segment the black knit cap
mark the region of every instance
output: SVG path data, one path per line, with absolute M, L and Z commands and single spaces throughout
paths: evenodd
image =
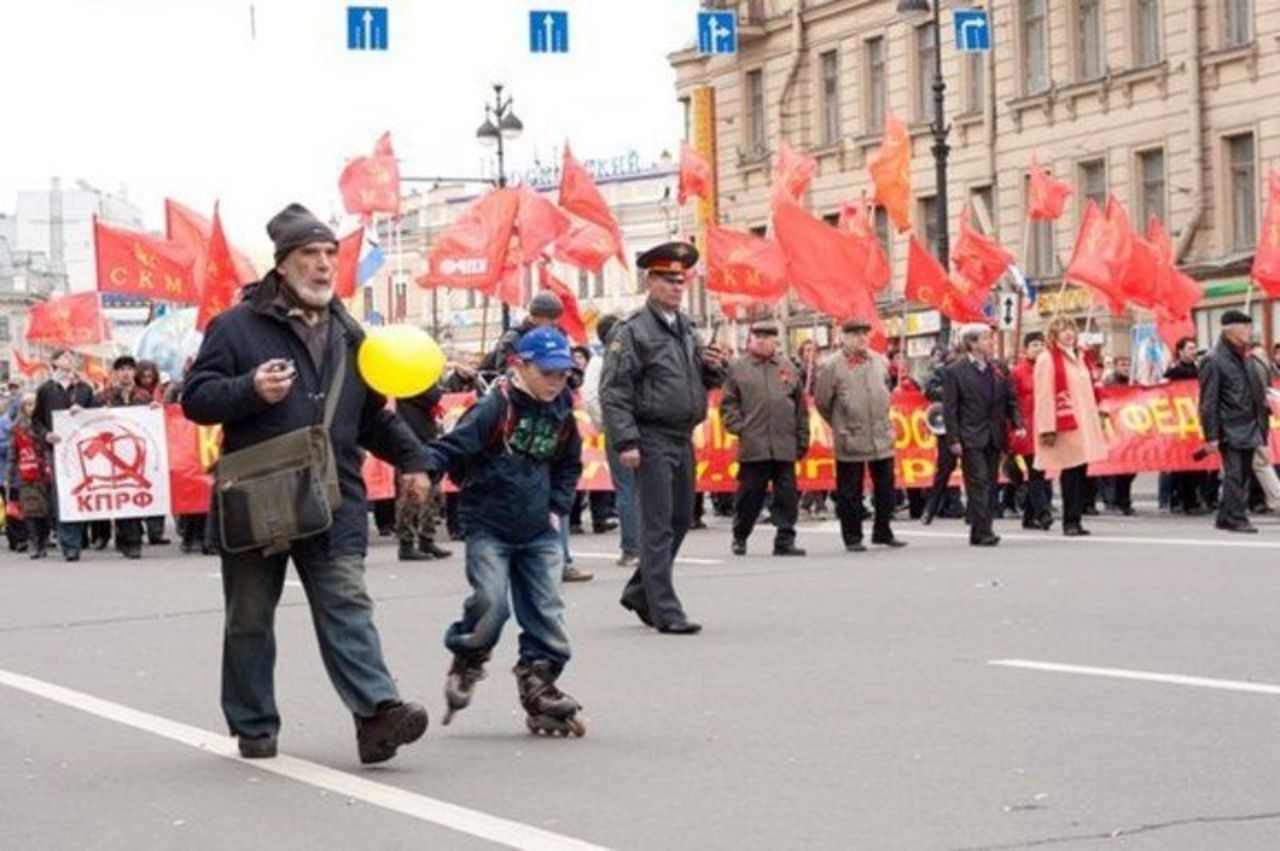
M 267 223 L 267 232 L 275 247 L 274 263 L 279 264 L 290 252 L 305 245 L 316 242 L 327 242 L 338 245 L 337 238 L 332 230 L 302 205 L 294 203 L 286 207 Z

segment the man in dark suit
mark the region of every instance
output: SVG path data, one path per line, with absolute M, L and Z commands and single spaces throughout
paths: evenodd
M 993 533 L 993 491 L 998 473 L 999 456 L 1007 447 L 1007 424 L 1012 423 L 1015 434 L 1020 437 L 1024 434 L 1024 425 L 1018 403 L 1007 378 L 991 360 L 994 336 L 989 326 L 978 324 L 961 326 L 957 334 L 963 354 L 947 367 L 944 373 L 943 410 L 951 451 L 961 459 L 966 493 L 971 546 L 996 546 L 1001 539 Z

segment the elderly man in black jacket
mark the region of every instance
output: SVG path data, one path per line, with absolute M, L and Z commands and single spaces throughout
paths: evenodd
M 77 355 L 66 349 L 56 349 L 49 360 L 53 368 L 52 376 L 37 389 L 32 417 L 32 431 L 37 440 L 43 440 L 51 446 L 59 442 L 62 437 L 53 431 L 52 416 L 55 411 L 68 410 L 74 413 L 84 408 L 96 407 L 98 403 L 92 387 L 77 376 Z M 59 546 L 65 561 L 79 561 L 84 539 L 85 523 L 68 523 L 58 520 L 56 528 Z M 56 485 L 52 488 L 56 507 Z
M 1257 533 L 1247 516 L 1247 489 L 1255 450 L 1264 444 L 1269 415 L 1265 383 L 1257 372 L 1247 367 L 1248 349 L 1251 332 L 1251 316 L 1238 310 L 1229 310 L 1223 313 L 1221 338 L 1200 367 L 1200 420 L 1206 444 L 1221 454 L 1223 487 L 1215 526 L 1228 532 Z
M 266 228 L 275 245 L 276 268 L 246 290 L 246 300 L 212 320 L 181 397 L 185 414 L 196 423 L 223 425 L 223 452 L 237 451 L 290 431 L 322 423 L 327 393 L 341 358 L 346 369 L 330 431 L 341 495 L 329 532 L 294 542 L 286 552 L 270 555 L 260 551 L 221 555 L 226 617 L 223 653 L 222 708 L 244 758 L 275 757 L 280 720 L 274 697 L 273 676 L 276 651 L 273 623 L 289 560 L 293 561 L 307 595 L 325 667 L 339 695 L 356 718 L 358 751 L 362 763 L 382 762 L 426 732 L 427 714 L 420 705 L 403 701 L 385 664 L 364 579 L 367 526 L 361 447 L 405 471 L 400 485 L 418 498 L 426 496 L 428 460 L 422 445 L 357 372 L 356 355 L 364 335 L 333 295 L 337 242 L 334 232 L 296 203 L 275 216 Z
M 639 257 L 636 265 L 646 273 L 649 300 L 616 328 L 609 343 L 600 387 L 607 442 L 615 449 L 623 466 L 636 471 L 641 545 L 640 564 L 625 588 L 620 603 L 646 623 L 665 633 L 689 635 L 699 632 L 702 626 L 688 620 L 672 583 L 672 565 L 692 519 L 696 470 L 691 436 L 707 415 L 707 389 L 722 382 L 728 354 L 713 343 L 704 347 L 680 308 L 691 268 L 697 263 L 698 252 L 690 243 L 672 242 L 654 248 Z
M 990 327 L 978 323 L 961 327 L 958 334 L 964 354 L 945 369 L 943 410 L 946 423 L 946 438 L 953 454 L 961 459 L 967 502 L 971 546 L 997 546 L 1001 538 L 993 533 L 994 487 L 997 479 L 999 457 L 1006 448 L 1008 423 L 1021 436 L 1024 426 L 1016 396 L 1006 377 L 991 359 L 994 335 Z

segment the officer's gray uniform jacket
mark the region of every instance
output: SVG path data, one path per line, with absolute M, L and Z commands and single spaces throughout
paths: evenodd
M 723 370 L 706 367 L 702 362 L 705 346 L 699 341 L 686 316 L 679 312 L 673 323 L 668 323 L 656 306 L 649 303 L 630 315 L 611 332 L 601 382 L 601 398 L 607 441 L 618 453 L 634 448 L 640 443 L 641 431 L 687 440 L 695 428 L 706 418 L 708 407 L 707 390 L 723 381 Z

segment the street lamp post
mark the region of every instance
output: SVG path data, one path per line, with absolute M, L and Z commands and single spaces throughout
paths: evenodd
M 523 124 L 515 115 L 512 109 L 512 97 L 503 98 L 503 84 L 496 82 L 493 86 L 495 99 L 493 106 L 486 105 L 484 122 L 477 131 L 477 137 L 483 144 L 496 144 L 498 169 L 497 185 L 501 188 L 506 186 L 504 141 L 511 141 L 518 137 L 523 130 Z M 510 327 L 510 306 L 503 302 L 502 307 L 502 328 L 505 333 Z
M 948 160 L 950 149 L 947 139 L 950 130 L 945 121 L 945 96 L 946 86 L 942 70 L 942 34 L 940 22 L 940 12 L 941 0 L 899 0 L 897 11 L 903 15 L 927 14 L 931 12 L 934 33 L 933 106 L 933 119 L 931 125 L 933 140 L 932 152 L 934 156 L 936 191 L 937 258 L 944 268 L 950 271 L 949 254 L 948 176 Z M 945 343 L 949 335 L 950 323 L 948 317 L 940 316 L 940 336 Z

